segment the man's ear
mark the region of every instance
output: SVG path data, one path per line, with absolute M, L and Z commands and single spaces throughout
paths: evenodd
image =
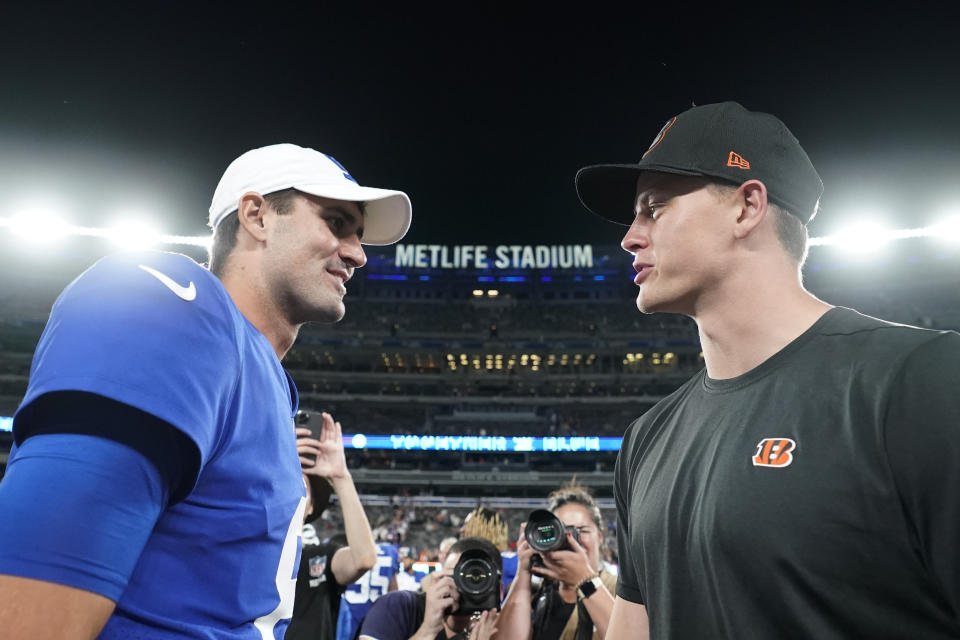
M 740 238 L 745 238 L 751 234 L 767 216 L 768 208 L 767 190 L 764 184 L 758 180 L 749 180 L 741 185 L 735 193 L 740 210 L 734 231 L 735 237 Z
M 266 238 L 266 232 L 264 216 L 268 209 L 265 199 L 259 193 L 253 192 L 248 192 L 241 197 L 238 208 L 238 220 L 241 228 L 256 240 L 263 242 Z

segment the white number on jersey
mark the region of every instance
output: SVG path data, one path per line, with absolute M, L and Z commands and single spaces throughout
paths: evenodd
M 381 575 L 381 569 L 391 567 L 392 559 L 389 555 L 379 555 L 373 568 L 364 574 L 357 582 L 344 592 L 344 597 L 350 604 L 358 604 L 375 601 L 389 589 L 390 576 Z M 353 589 L 354 585 L 358 590 Z
M 254 621 L 255 625 L 264 640 L 275 640 L 273 629 L 280 620 L 292 618 L 296 585 L 295 567 L 298 544 L 298 540 L 301 536 L 306 504 L 306 497 L 301 497 L 296 510 L 289 525 L 282 550 L 276 575 L 276 586 L 280 601 L 276 609 Z

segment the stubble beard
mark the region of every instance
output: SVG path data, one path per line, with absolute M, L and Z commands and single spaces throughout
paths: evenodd
M 333 324 L 342 320 L 345 315 L 345 305 L 342 297 L 332 292 L 318 292 L 314 289 L 301 295 L 292 292 L 287 296 L 283 305 L 287 315 L 296 326 L 308 323 Z

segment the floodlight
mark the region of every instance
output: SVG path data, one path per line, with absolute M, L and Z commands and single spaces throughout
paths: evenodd
M 960 213 L 958 213 L 944 218 L 944 219 L 930 228 L 930 235 L 934 237 L 954 243 L 960 243 Z
M 134 250 L 152 248 L 161 242 L 160 234 L 150 224 L 140 221 L 132 220 L 118 223 L 108 229 L 107 236 L 116 244 L 126 249 Z
M 888 229 L 876 222 L 864 222 L 851 225 L 834 235 L 832 243 L 854 253 L 869 253 L 881 248 L 889 242 L 891 235 Z
M 70 227 L 54 209 L 46 207 L 32 207 L 16 215 L 7 222 L 13 233 L 31 243 L 44 244 L 58 240 L 70 232 Z

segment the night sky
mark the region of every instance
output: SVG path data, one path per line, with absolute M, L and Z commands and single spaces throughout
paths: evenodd
M 892 227 L 930 224 L 948 203 L 960 204 L 960 42 L 952 18 L 912 7 L 896 14 L 876 10 L 757 10 L 730 2 L 705 14 L 686 3 L 656 10 L 637 2 L 630 11 L 600 2 L 578 3 L 569 11 L 521 9 L 506 3 L 447 3 L 429 11 L 417 3 L 280 5 L 85 3 L 0 11 L 0 186 L 8 216 L 23 202 L 51 199 L 64 204 L 73 224 L 106 225 L 122 211 L 140 211 L 170 234 L 204 235 L 207 206 L 222 171 L 233 158 L 250 148 L 283 141 L 310 146 L 335 156 L 362 184 L 406 190 L 414 203 L 414 223 L 406 242 L 476 244 L 618 242 L 621 229 L 592 217 L 580 207 L 572 185 L 576 169 L 589 163 L 637 161 L 666 119 L 692 105 L 730 99 L 780 116 L 801 141 L 826 183 L 822 215 L 810 225 L 812 235 L 825 235 L 861 212 L 885 211 Z

